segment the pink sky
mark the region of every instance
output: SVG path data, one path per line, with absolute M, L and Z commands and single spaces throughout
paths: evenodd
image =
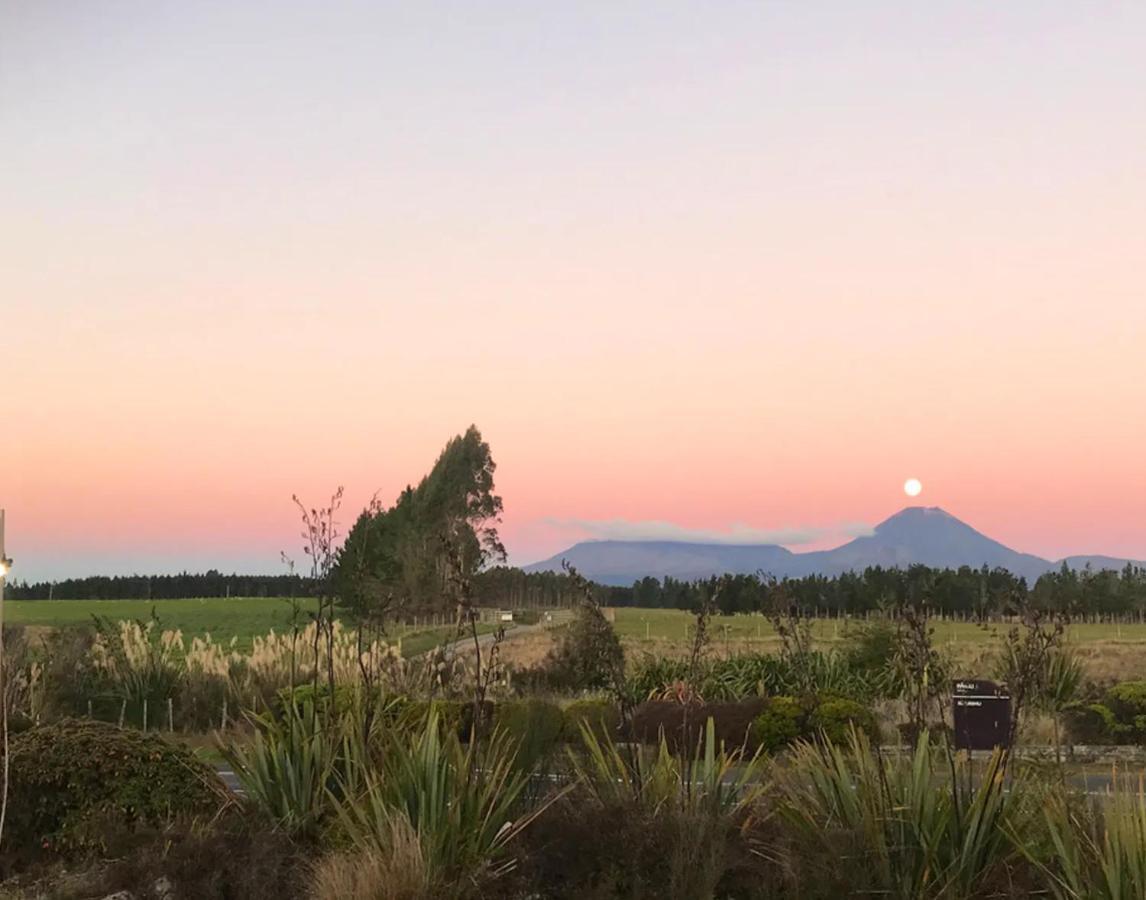
M 0 87 L 5 107 L 0 173 L 0 329 L 4 399 L 0 491 L 17 578 L 202 567 L 278 571 L 278 550 L 297 548 L 291 492 L 316 501 L 341 482 L 348 488 L 346 523 L 376 488 L 386 500 L 424 473 L 448 437 L 475 421 L 494 448 L 511 559 L 528 563 L 590 533 L 554 521 L 665 521 L 696 530 L 822 528 L 877 522 L 904 505 L 903 479 L 922 478 L 922 496 L 1014 548 L 1051 557 L 1091 551 L 1146 558 L 1146 99 L 1146 9 L 1139 4 L 876 4 L 723 6 L 707 4 L 495 5 L 491 6 L 118 3 L 102 13 L 36 3 L 0 12 Z

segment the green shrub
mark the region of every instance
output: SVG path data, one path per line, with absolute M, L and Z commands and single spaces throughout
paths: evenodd
M 616 733 L 620 724 L 620 713 L 615 703 L 602 699 L 575 700 L 564 708 L 564 728 L 560 739 L 566 742 L 581 742 L 581 727 L 588 727 L 599 740 Z
M 497 703 L 494 709 L 493 724 L 504 732 L 517 749 L 516 765 L 522 769 L 531 770 L 555 751 L 565 729 L 565 717 L 560 707 L 554 703 L 538 698 L 531 698 L 522 700 L 509 700 Z
M 1067 705 L 1062 712 L 1068 741 L 1073 744 L 1132 744 L 1146 742 L 1146 682 L 1124 682 L 1108 689 L 1100 702 L 1078 702 Z
M 788 696 L 777 696 L 769 699 L 763 712 L 758 715 L 752 725 L 752 737 L 756 745 L 767 752 L 774 753 L 782 749 L 806 733 L 807 717 L 805 709 L 795 698 Z
M 876 717 L 871 710 L 856 701 L 842 698 L 829 698 L 821 701 L 812 712 L 809 723 L 811 731 L 816 735 L 822 735 L 833 743 L 842 744 L 847 742 L 850 731 L 853 727 L 863 732 L 873 741 L 877 741 L 879 735 Z
M 1136 717 L 1146 714 L 1146 681 L 1134 681 L 1116 684 L 1107 690 L 1105 697 L 1105 704 L 1112 712 L 1119 723 L 1131 725 Z
M 576 612 L 571 622 L 556 632 L 556 643 L 545 660 L 526 678 L 553 691 L 564 692 L 575 692 L 613 689 L 619 673 L 624 671 L 625 657 L 621 643 L 613 627 L 597 608 L 581 607 Z
M 13 736 L 11 744 L 11 782 L 5 839 L 12 848 L 30 849 L 38 847 L 63 850 L 102 849 L 109 838 L 140 826 L 159 827 L 176 815 L 214 814 L 225 800 L 226 790 L 214 772 L 186 749 L 172 745 L 159 737 L 91 720 L 66 719 Z

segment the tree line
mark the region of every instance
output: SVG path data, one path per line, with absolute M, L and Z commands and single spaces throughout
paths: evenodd
M 1034 585 L 1002 568 L 978 568 L 938 569 L 919 564 L 901 568 L 872 567 L 831 577 L 816 575 L 778 580 L 762 575 L 736 575 L 690 581 L 645 577 L 630 587 L 602 588 L 607 594 L 606 604 L 617 606 L 695 610 L 710 597 L 722 615 L 768 611 L 784 605 L 797 607 L 807 613 L 831 616 L 860 615 L 881 610 L 926 603 L 936 614 L 981 618 L 1006 613 L 1027 604 L 1046 609 L 1109 616 L 1146 615 L 1146 569 L 1128 565 L 1120 571 L 1062 568 L 1039 577 Z
M 1129 566 L 1120 571 L 1063 568 L 1042 576 L 1033 585 L 1001 568 L 937 569 L 917 564 L 903 569 L 876 567 L 831 577 L 813 576 L 775 580 L 759 575 L 736 575 L 696 580 L 644 578 L 627 587 L 593 585 L 600 603 L 607 606 L 696 610 L 714 593 L 716 610 L 723 615 L 772 611 L 780 601 L 805 611 L 830 616 L 858 615 L 925 601 L 937 614 L 981 618 L 1003 612 L 1026 599 L 1038 607 L 1113 616 L 1146 615 L 1146 569 Z M 309 579 L 295 575 L 225 575 L 212 569 L 206 573 L 150 576 L 97 576 L 50 582 L 8 584 L 6 597 L 14 600 L 81 599 L 178 599 L 182 598 L 306 596 L 311 590 Z M 472 574 L 472 591 L 476 605 L 512 609 L 569 607 L 578 601 L 581 589 L 567 574 L 552 572 L 527 573 L 516 567 L 497 565 Z M 445 582 L 428 579 L 409 587 L 403 607 L 422 612 L 440 602 Z M 399 584 L 373 581 L 374 595 L 359 594 L 357 611 L 365 615 L 383 591 L 398 592 Z
M 310 590 L 309 580 L 296 575 L 251 575 L 225 574 L 213 569 L 203 573 L 187 573 L 160 575 L 94 576 L 54 581 L 25 582 L 13 581 L 6 585 L 5 598 L 13 600 L 58 600 L 119 599 L 144 600 L 229 597 L 278 597 L 305 596 Z

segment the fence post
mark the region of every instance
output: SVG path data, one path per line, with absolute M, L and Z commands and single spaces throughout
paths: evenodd
M 142 730 L 146 733 L 148 722 L 148 699 L 145 697 L 142 704 Z
M 168 728 L 169 732 L 174 732 L 173 719 L 173 702 L 170 696 L 167 699 L 168 723 Z
M 121 706 L 118 723 L 119 728 L 123 729 L 127 701 L 125 697 L 121 701 Z
M 227 697 L 225 693 L 222 702 L 221 725 L 220 731 L 225 731 L 227 724 Z

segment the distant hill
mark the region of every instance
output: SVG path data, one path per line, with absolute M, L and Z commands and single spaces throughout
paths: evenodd
M 722 574 L 746 574 L 762 571 L 781 578 L 821 574 L 827 576 L 862 570 L 868 566 L 899 567 L 920 564 L 938 568 L 979 567 L 1002 567 L 1033 582 L 1041 574 L 1060 567 L 1062 563 L 1015 551 L 988 537 L 938 507 L 908 507 L 878 525 L 871 536 L 859 537 L 833 550 L 795 553 L 776 545 L 732 545 L 659 541 L 585 541 L 551 558 L 525 567 L 525 572 L 560 571 L 562 559 L 576 567 L 581 574 L 602 584 L 627 585 L 647 576 L 692 580 Z M 1064 560 L 1073 568 L 1123 568 L 1128 560 L 1103 556 L 1073 556 Z

